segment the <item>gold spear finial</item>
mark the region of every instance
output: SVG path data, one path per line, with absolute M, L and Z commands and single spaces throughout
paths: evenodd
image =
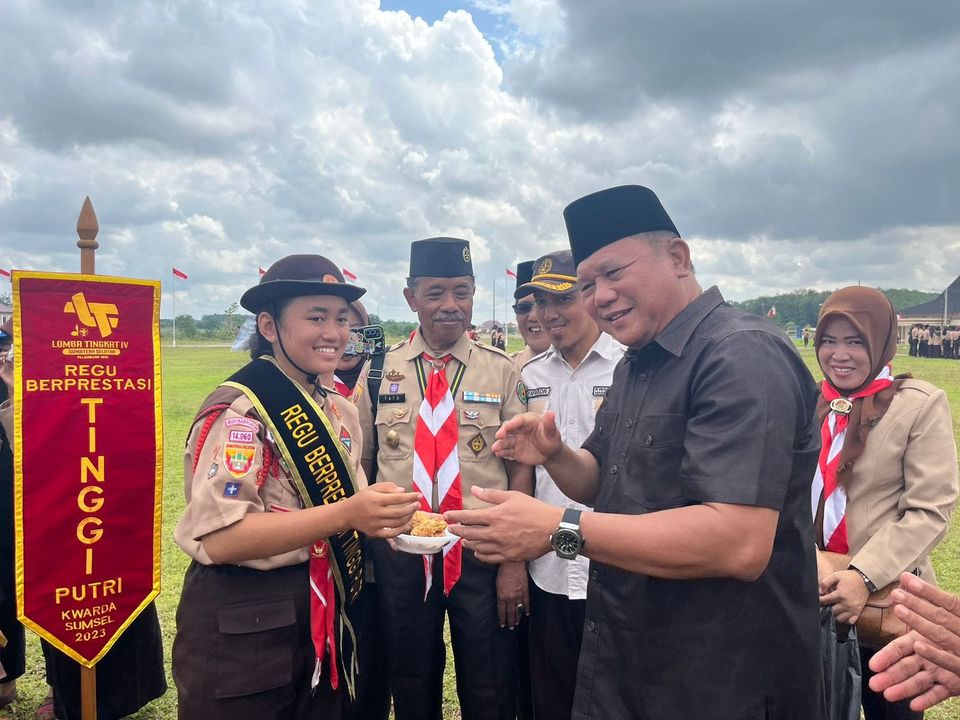
M 88 274 L 95 274 L 95 251 L 100 247 L 96 239 L 99 229 L 99 223 L 89 196 L 86 196 L 78 220 L 76 228 L 79 238 L 77 245 L 81 251 L 81 273 Z

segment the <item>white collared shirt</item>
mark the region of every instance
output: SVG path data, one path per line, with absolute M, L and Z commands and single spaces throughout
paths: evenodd
M 615 367 L 624 354 L 625 348 L 608 335 L 602 333 L 576 369 L 571 367 L 556 348 L 552 347 L 523 366 L 522 378 L 527 390 L 528 410 L 542 414 L 548 410 L 556 413 L 557 427 L 565 444 L 575 449 L 579 448 L 593 430 L 597 411 L 611 383 Z M 552 551 L 528 564 L 531 577 L 542 590 L 576 599 L 585 599 L 590 560 L 582 556 L 570 561 L 560 558 Z M 542 466 L 536 466 L 535 497 L 551 505 L 584 510 L 590 509 L 572 500 L 562 493 Z

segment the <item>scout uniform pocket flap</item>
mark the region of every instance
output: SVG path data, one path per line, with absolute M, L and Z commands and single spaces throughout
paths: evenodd
M 293 601 L 287 597 L 281 599 L 223 606 L 218 609 L 218 622 L 220 633 L 230 635 L 256 633 L 280 628 L 292 625 L 296 622 L 296 615 Z
M 391 405 L 380 405 L 377 409 L 376 424 L 391 427 L 397 425 L 405 425 L 411 422 L 411 418 L 417 416 L 415 410 L 409 406 Z

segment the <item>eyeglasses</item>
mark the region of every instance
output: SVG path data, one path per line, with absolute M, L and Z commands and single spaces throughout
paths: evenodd
M 527 301 L 528 302 L 523 302 L 515 303 L 512 307 L 514 310 L 516 315 L 526 315 L 530 313 L 533 309 L 535 303 Z

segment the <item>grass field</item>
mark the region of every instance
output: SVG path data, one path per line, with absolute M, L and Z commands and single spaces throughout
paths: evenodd
M 219 382 L 245 361 L 245 354 L 231 352 L 226 348 L 194 347 L 166 348 L 163 354 L 163 392 L 165 453 L 163 588 L 157 603 L 164 634 L 165 651 L 168 669 L 174 631 L 174 618 L 187 558 L 172 541 L 173 528 L 184 507 L 182 467 L 182 452 L 186 431 L 201 401 Z M 901 356 L 894 363 L 895 372 L 909 372 L 946 390 L 953 413 L 955 435 L 960 429 L 960 361 L 922 360 Z M 14 714 L 15 720 L 31 720 L 45 693 L 42 658 L 35 638 L 29 633 L 28 672 L 18 683 L 20 695 Z M 933 559 L 942 586 L 953 592 L 960 592 L 960 530 L 954 525 L 945 541 L 935 551 Z M 164 697 L 151 704 L 133 717 L 139 720 L 176 718 L 176 696 L 172 681 L 168 679 L 170 689 Z M 960 700 L 954 700 L 927 713 L 932 720 L 960 719 Z M 459 718 L 451 676 L 446 681 L 445 719 L 453 720 Z M 817 370 L 812 350 L 801 350 L 811 370 Z M 101 692 L 110 690 L 101 683 Z M 514 341 L 510 350 L 517 349 Z

